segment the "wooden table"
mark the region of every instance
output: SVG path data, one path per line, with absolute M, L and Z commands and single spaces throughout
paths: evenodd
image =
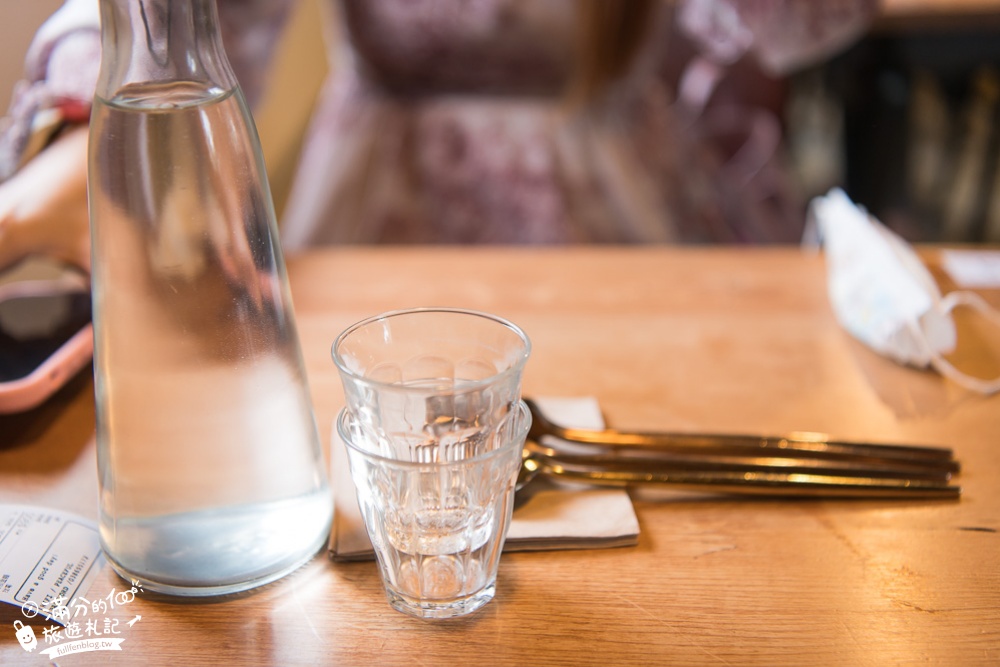
M 186 602 L 139 594 L 125 618 L 141 614 L 118 653 L 84 653 L 58 660 L 60 665 L 319 665 L 323 664 L 644 665 L 878 665 L 901 664 L 996 665 L 1000 661 L 1000 398 L 972 395 L 930 373 L 897 367 L 851 340 L 838 328 L 826 301 L 823 259 L 794 249 L 755 250 L 635 249 L 422 249 L 351 249 L 310 254 L 291 260 L 289 269 L 317 414 L 324 437 L 343 396 L 328 351 L 333 337 L 348 324 L 375 312 L 413 305 L 465 306 L 496 312 L 524 326 L 535 347 L 524 381 L 527 395 L 597 395 L 611 424 L 625 427 L 745 432 L 826 431 L 845 438 L 951 445 L 964 465 L 961 501 L 788 501 L 633 494 L 642 532 L 637 547 L 604 550 L 506 554 L 501 563 L 497 599 L 469 619 L 423 622 L 392 611 L 385 602 L 374 563 L 333 564 L 324 554 L 277 584 L 222 601 Z M 85 377 L 39 412 L 0 420 L 0 502 L 28 502 L 96 516 L 91 383 Z M 0 664 L 44 665 L 44 657 L 23 652 L 10 629 L 0 633 Z M 123 584 L 106 570 L 92 589 L 108 591 Z M 9 627 L 18 614 L 6 609 L 0 620 Z

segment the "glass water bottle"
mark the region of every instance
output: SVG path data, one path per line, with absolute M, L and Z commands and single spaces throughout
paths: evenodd
M 270 582 L 299 567 L 319 550 L 328 535 L 332 504 L 303 365 L 262 155 L 253 121 L 222 47 L 214 0 L 101 0 L 103 57 L 90 125 L 89 188 L 92 229 L 96 391 L 101 543 L 109 560 L 122 577 L 139 579 L 147 590 L 192 596 L 225 594 Z

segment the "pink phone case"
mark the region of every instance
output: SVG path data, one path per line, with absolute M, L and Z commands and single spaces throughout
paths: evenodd
M 7 382 L 0 382 L 0 413 L 11 413 L 25 411 L 37 406 L 53 394 L 90 362 L 93 352 L 93 326 L 89 324 L 83 327 L 28 376 Z M 34 281 L 8 284 L 0 286 L 0 299 L 79 289 L 86 284 L 73 280 L 56 281 Z

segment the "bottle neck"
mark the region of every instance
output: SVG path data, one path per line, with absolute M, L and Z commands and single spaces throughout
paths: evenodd
M 236 81 L 222 45 L 215 0 L 100 0 L 102 33 L 102 60 L 96 95 L 107 100 L 113 99 L 123 87 L 134 84 L 153 84 L 171 82 L 193 82 L 208 88 L 217 88 L 221 91 L 235 88 Z

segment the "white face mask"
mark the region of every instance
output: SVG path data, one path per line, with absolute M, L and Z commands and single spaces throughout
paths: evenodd
M 827 260 L 829 298 L 838 321 L 853 336 L 879 353 L 900 363 L 925 368 L 929 366 L 963 387 L 986 394 L 1000 391 L 1000 378 L 989 381 L 970 376 L 958 370 L 942 356 L 955 350 L 957 332 L 950 313 L 958 304 L 974 308 L 1000 325 L 1000 315 L 974 292 L 957 291 L 942 296 L 933 278 L 914 251 L 906 242 L 855 205 L 840 189 L 834 189 L 824 197 L 816 197 L 810 205 L 810 225 L 814 225 L 822 240 Z

